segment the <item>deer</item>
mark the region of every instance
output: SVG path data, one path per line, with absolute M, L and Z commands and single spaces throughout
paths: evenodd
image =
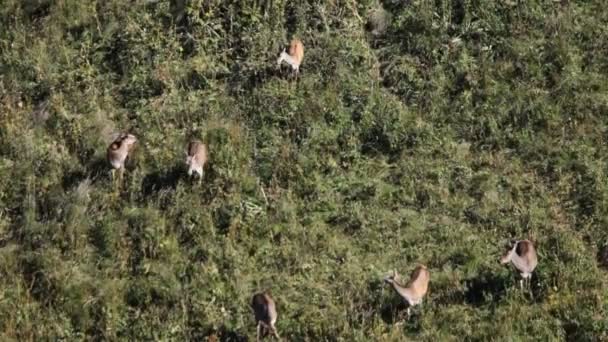
M 198 140 L 193 140 L 188 144 L 187 149 L 187 154 L 186 163 L 188 166 L 188 175 L 191 176 L 194 174 L 198 174 L 199 178 L 199 184 L 201 183 L 204 176 L 204 167 L 207 162 L 208 158 L 208 150 L 207 145 Z
M 385 282 L 392 285 L 393 289 L 408 303 L 407 313 L 408 319 L 410 316 L 412 306 L 421 305 L 424 297 L 427 293 L 430 279 L 430 274 L 425 265 L 419 265 L 413 271 L 407 284 L 405 285 L 400 284 L 398 280 L 399 276 L 396 271 L 393 271 L 393 275 L 383 278 Z
M 119 180 L 122 180 L 124 171 L 124 165 L 127 158 L 130 152 L 133 148 L 136 142 L 137 142 L 137 138 L 132 134 L 122 133 L 113 141 L 107 149 L 107 159 L 110 164 L 112 168 L 111 172 L 113 181 L 115 178 L 115 172 L 118 171 L 119 173 Z
M 299 73 L 299 68 L 304 56 L 304 47 L 300 39 L 293 39 L 290 44 L 288 53 L 284 48 L 276 62 L 280 66 L 284 61 L 289 64 L 295 73 L 296 81 Z
M 502 264 L 512 263 L 515 268 L 520 272 L 522 278 L 520 281 L 520 289 L 523 290 L 524 281 L 527 281 L 528 285 L 529 286 L 532 273 L 536 267 L 538 263 L 537 253 L 533 244 L 531 241 L 526 239 L 527 240 L 515 240 L 512 247 L 501 257 L 500 262 Z
M 251 306 L 254 312 L 255 319 L 257 324 L 257 341 L 259 342 L 261 337 L 265 337 L 269 332 L 273 334 L 276 339 L 280 341 L 281 339 L 276 329 L 275 325 L 277 318 L 277 314 L 275 302 L 269 294 L 264 292 L 255 294 L 252 299 Z

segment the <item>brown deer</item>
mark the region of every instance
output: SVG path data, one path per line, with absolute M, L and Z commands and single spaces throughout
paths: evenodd
M 500 261 L 503 265 L 511 262 L 520 273 L 522 277 L 520 281 L 520 287 L 523 291 L 523 284 L 525 279 L 529 285 L 532 273 L 538 264 L 537 254 L 534 246 L 532 242 L 528 240 L 515 240 L 512 248 L 511 248 L 501 257 Z
M 135 136 L 131 134 L 123 133 L 118 136 L 110 145 L 107 150 L 107 159 L 112 167 L 112 178 L 114 181 L 115 175 L 115 171 L 118 170 L 119 174 L 119 180 L 123 180 L 122 179 L 124 171 L 124 164 L 129 154 L 137 140 Z
M 271 333 L 280 341 L 281 340 L 276 329 L 275 325 L 277 318 L 277 314 L 275 302 L 268 293 L 258 293 L 253 296 L 251 306 L 254 312 L 255 318 L 257 325 L 257 341 L 259 342 L 262 334 L 262 338 Z
M 208 158 L 208 150 L 207 145 L 198 140 L 193 140 L 188 144 L 187 149 L 187 156 L 186 163 L 188 166 L 188 175 L 191 176 L 195 173 L 199 175 L 199 184 L 201 183 L 204 175 L 204 167 L 207 162 Z
M 290 44 L 288 53 L 284 48 L 277 61 L 277 63 L 280 67 L 283 61 L 287 62 L 291 67 L 294 70 L 296 79 L 296 81 L 299 73 L 299 68 L 303 59 L 304 53 L 304 47 L 302 43 L 299 39 L 293 39 Z
M 394 290 L 408 303 L 407 314 L 409 318 L 411 311 L 411 307 L 422 304 L 422 301 L 427 292 L 430 279 L 430 274 L 425 265 L 419 265 L 413 271 L 407 284 L 403 285 L 398 282 L 399 277 L 396 271 L 393 271 L 393 275 L 389 276 L 384 279 L 385 282 L 391 284 Z

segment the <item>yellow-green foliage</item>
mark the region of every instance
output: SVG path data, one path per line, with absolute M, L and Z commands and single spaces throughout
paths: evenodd
M 608 277 L 595 258 L 608 243 L 608 28 L 608 12 L 603 1 L 367 0 L 363 1 L 111 0 L 5 0 L 0 7 L 0 340 L 203 340 L 211 335 L 226 341 L 253 340 L 256 326 L 249 305 L 252 293 L 269 289 L 278 303 L 278 332 L 289 341 L 608 340 Z M 430 293 L 407 321 L 403 302 L 381 279 L 395 269 L 405 276 L 420 262 L 431 271 Z M 510 238 L 535 239 L 540 259 L 528 292 L 519 292 L 519 275 L 497 262 Z M 109 143 L 119 131 L 129 131 L 139 138 L 121 185 L 113 185 L 104 154 Z M 202 185 L 186 176 L 185 149 L 189 139 L 201 139 L 209 145 L 210 159 Z M 294 36 L 304 41 L 305 55 L 297 82 L 288 67 L 277 67 L 276 57 Z

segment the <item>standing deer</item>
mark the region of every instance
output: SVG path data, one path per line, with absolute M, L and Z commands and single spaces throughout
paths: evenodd
M 299 73 L 299 68 L 304 56 L 304 47 L 302 43 L 299 39 L 293 39 L 290 44 L 289 51 L 288 53 L 284 48 L 277 60 L 277 64 L 280 66 L 283 61 L 287 62 L 291 67 L 294 70 L 296 79 L 296 81 Z
M 520 287 L 523 291 L 523 284 L 525 279 L 529 285 L 532 273 L 538 264 L 537 254 L 534 246 L 532 242 L 528 240 L 518 240 L 514 242 L 513 247 L 508 250 L 500 259 L 501 264 L 506 264 L 511 262 L 520 273 L 522 277 L 520 281 Z
M 194 173 L 198 174 L 199 178 L 199 184 L 201 183 L 204 175 L 204 167 L 208 159 L 208 150 L 207 145 L 198 140 L 193 140 L 188 144 L 187 149 L 187 156 L 186 163 L 188 166 L 188 174 L 190 177 Z
M 123 133 L 111 143 L 107 150 L 107 161 L 111 164 L 112 168 L 112 179 L 115 180 L 115 171 L 118 170 L 119 174 L 119 180 L 122 181 L 124 170 L 124 164 L 137 139 L 134 135 L 130 134 Z
M 411 307 L 421 304 L 424 296 L 426 295 L 430 278 L 430 274 L 425 265 L 419 265 L 413 271 L 407 284 L 403 285 L 398 282 L 398 275 L 396 271 L 393 271 L 393 275 L 389 276 L 384 279 L 385 282 L 391 284 L 394 290 L 408 303 L 407 314 L 409 318 L 411 311 Z
M 257 341 L 260 342 L 260 336 L 265 337 L 270 332 L 280 341 L 281 339 L 278 334 L 275 325 L 277 319 L 277 315 L 275 303 L 269 294 L 265 293 L 258 293 L 253 296 L 251 306 L 254 312 L 255 318 L 257 325 Z

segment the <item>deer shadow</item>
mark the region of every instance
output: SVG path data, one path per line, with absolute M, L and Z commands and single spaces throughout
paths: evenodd
M 159 191 L 168 189 L 175 190 L 180 180 L 184 176 L 185 172 L 184 168 L 181 166 L 174 166 L 167 170 L 157 171 L 152 173 L 145 176 L 142 183 L 142 191 L 143 195 L 147 197 L 158 194 Z
M 250 92 L 267 82 L 268 80 L 279 77 L 287 77 L 288 73 L 283 67 L 278 67 L 272 59 L 264 67 L 260 68 L 246 70 L 241 68 L 239 65 L 235 65 L 232 69 L 232 75 L 229 80 L 230 87 L 229 88 L 229 94 L 233 96 L 239 95 L 242 92 Z M 278 52 L 275 57 L 278 57 Z
M 207 331 L 204 335 L 206 335 L 206 339 L 202 339 L 202 340 L 218 342 L 245 342 L 249 341 L 248 337 L 237 331 L 229 328 L 223 325 L 218 328 Z
M 507 285 L 508 279 L 504 276 L 486 271 L 478 276 L 467 281 L 467 286 L 463 294 L 464 302 L 473 306 L 481 306 L 490 303 L 495 304 L 505 297 L 507 289 Z
M 111 168 L 105 158 L 99 158 L 91 159 L 92 160 L 85 164 L 84 168 L 79 169 L 64 173 L 61 182 L 62 188 L 65 190 L 73 188 L 86 179 L 90 179 L 94 182 L 101 181 L 110 181 Z

